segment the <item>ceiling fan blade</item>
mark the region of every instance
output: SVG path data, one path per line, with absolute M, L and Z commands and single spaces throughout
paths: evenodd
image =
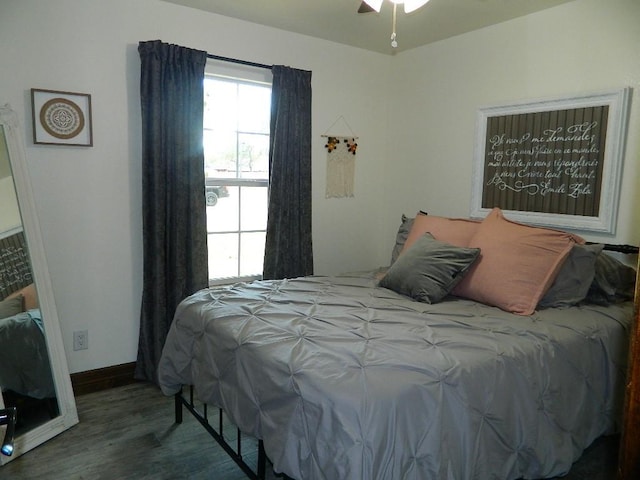
M 358 13 L 366 13 L 375 12 L 375 10 L 369 5 L 365 2 L 363 1 L 360 6 L 357 12 Z

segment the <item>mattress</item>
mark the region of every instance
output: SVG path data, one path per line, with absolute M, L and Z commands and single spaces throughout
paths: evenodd
M 584 305 L 569 308 L 541 310 L 530 316 L 515 315 L 473 301 L 451 297 L 431 306 L 377 286 L 372 273 L 331 277 L 318 276 L 276 281 L 262 281 L 200 291 L 179 304 L 158 369 L 158 381 L 165 395 L 177 394 L 182 385 L 194 385 L 198 399 L 224 409 L 240 430 L 263 440 L 265 450 L 275 469 L 299 480 L 308 479 L 507 479 L 552 477 L 566 473 L 585 448 L 597 437 L 617 431 L 622 409 L 628 338 L 633 308 L 631 302 L 607 306 Z

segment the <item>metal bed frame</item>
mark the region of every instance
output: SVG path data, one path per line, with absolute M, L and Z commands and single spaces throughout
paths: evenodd
M 640 250 L 639 246 L 620 244 L 622 245 L 612 244 L 604 244 L 604 250 L 610 251 L 627 254 L 638 254 Z M 597 243 L 595 242 L 586 242 L 589 243 Z
M 223 418 L 224 412 L 222 408 L 217 408 L 218 412 L 218 425 L 214 426 L 209 420 L 208 405 L 204 402 L 200 411 L 194 401 L 194 395 L 193 386 L 189 386 L 189 391 L 188 398 L 185 398 L 182 390 L 174 395 L 175 413 L 175 422 L 180 425 L 183 420 L 183 414 L 182 407 L 184 406 L 205 429 L 239 467 L 250 480 L 264 480 L 266 476 L 266 468 L 267 458 L 264 448 L 263 441 L 258 439 L 258 450 L 256 471 L 245 461 L 242 451 L 242 434 L 239 428 L 236 427 L 237 438 L 234 446 L 226 440 L 224 435 Z M 282 478 L 289 478 L 283 475 Z
M 183 419 L 182 410 L 183 405 L 205 429 L 247 476 L 250 480 L 266 480 L 266 466 L 268 459 L 265 452 L 263 441 L 258 439 L 257 465 L 255 472 L 245 460 L 242 451 L 242 433 L 236 426 L 237 434 L 235 447 L 224 438 L 223 418 L 224 412 L 222 408 L 218 408 L 218 423 L 217 427 L 210 423 L 207 403 L 203 404 L 201 411 L 195 406 L 193 386 L 187 386 L 189 390 L 188 399 L 184 396 L 182 390 L 175 395 L 175 422 L 180 425 Z M 639 246 L 628 245 L 605 244 L 604 250 L 627 254 L 639 254 Z M 284 474 L 275 474 L 284 480 L 293 480 Z

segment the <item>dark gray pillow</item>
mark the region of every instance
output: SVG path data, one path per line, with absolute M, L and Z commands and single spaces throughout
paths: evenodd
M 539 307 L 545 308 L 554 307 L 567 307 L 575 305 L 583 301 L 586 297 L 595 275 L 595 264 L 598 257 L 604 246 L 603 244 L 591 244 L 587 245 L 575 245 L 570 252 L 557 275 L 553 283 L 539 303 Z
M 23 295 L 16 295 L 18 296 L 8 299 L 6 299 L 0 302 L 0 319 L 9 317 L 14 316 L 23 311 L 24 301 Z
M 608 305 L 634 299 L 636 273 L 635 269 L 623 263 L 610 255 L 603 252 L 597 257 L 595 265 L 595 273 L 593 281 L 588 291 L 586 300 L 592 303 L 603 305 Z
M 469 248 L 457 247 L 435 239 L 430 233 L 425 233 L 399 257 L 379 282 L 379 286 L 384 287 L 426 303 L 435 303 L 443 299 L 454 288 L 478 257 L 480 253 L 480 248 Z
M 390 266 L 394 264 L 403 248 L 412 226 L 415 218 L 410 218 L 403 214 L 401 220 L 401 224 L 398 230 L 396 237 L 396 241 L 392 251 L 391 260 Z

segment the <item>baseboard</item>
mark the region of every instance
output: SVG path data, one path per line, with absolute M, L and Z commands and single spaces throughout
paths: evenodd
M 135 362 L 134 362 L 71 374 L 71 381 L 75 396 L 82 395 L 108 389 L 133 383 L 137 380 L 134 379 Z

